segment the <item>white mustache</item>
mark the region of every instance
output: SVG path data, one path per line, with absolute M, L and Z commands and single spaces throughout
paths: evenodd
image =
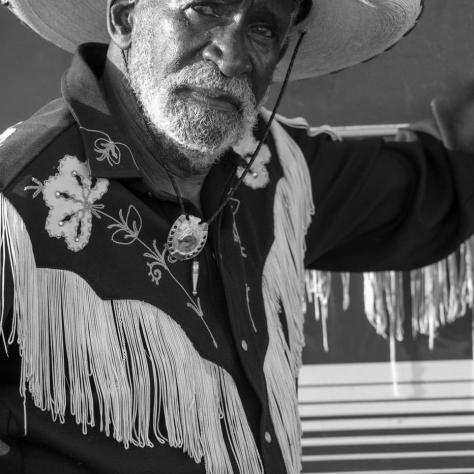
M 213 93 L 217 92 L 231 97 L 235 102 L 239 104 L 242 111 L 253 111 L 256 106 L 256 99 L 251 87 L 248 79 L 242 78 L 228 78 L 224 76 L 213 66 L 209 63 L 202 62 L 186 67 L 169 77 L 173 90 L 177 90 L 184 87 L 208 89 Z

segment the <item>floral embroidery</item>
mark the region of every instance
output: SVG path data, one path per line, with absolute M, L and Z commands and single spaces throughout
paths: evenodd
M 159 268 L 167 268 L 165 257 L 166 248 L 165 247 L 161 253 L 156 246 L 156 240 L 153 243 L 153 251 L 144 254 L 145 257 L 152 261 L 147 262 L 147 266 L 149 270 L 148 275 L 152 281 L 155 285 L 159 285 L 162 277 L 162 272 Z M 198 304 L 193 307 L 187 305 L 192 309 L 202 318 L 202 311 L 200 305 L 200 301 L 198 298 Z
M 10 127 L 1 134 L 0 135 L 0 148 L 2 147 L 4 142 L 12 135 L 17 131 L 17 128 L 13 127 Z
M 43 183 L 37 179 L 33 177 L 32 180 L 34 184 L 24 187 L 24 191 L 34 191 L 32 198 L 34 199 L 44 192 L 44 188 Z
M 104 205 L 95 203 L 108 191 L 109 181 L 105 179 L 98 179 L 92 178 L 87 164 L 82 162 L 75 157 L 67 155 L 59 161 L 58 173 L 46 180 L 44 184 L 36 178 L 32 178 L 33 184 L 25 187 L 25 191 L 33 191 L 33 199 L 42 193 L 45 202 L 50 210 L 46 224 L 46 229 L 51 237 L 64 238 L 69 250 L 76 252 L 83 249 L 88 244 L 91 233 L 92 223 L 92 217 L 103 218 L 112 222 L 106 227 L 113 231 L 111 239 L 114 244 L 126 246 L 139 243 L 144 251 L 143 255 L 147 260 L 148 276 L 155 285 L 159 285 L 165 271 L 186 296 L 186 306 L 195 312 L 205 326 L 215 347 L 219 347 L 205 320 L 199 297 L 194 299 L 174 275 L 168 265 L 169 256 L 166 244 L 159 250 L 155 239 L 150 246 L 140 238 L 143 225 L 142 217 L 134 205 L 130 205 L 126 213 L 121 208 L 117 218 L 105 212 Z
M 111 138 L 108 134 L 102 131 L 88 129 L 82 126 L 81 129 L 87 132 L 101 135 L 94 142 L 94 151 L 97 155 L 96 158 L 98 162 L 106 161 L 112 167 L 120 164 L 122 160 L 122 156 L 123 152 L 128 153 L 136 168 L 138 168 L 132 152 L 129 146 L 123 143 L 114 141 Z
M 230 202 L 231 207 L 233 215 L 233 234 L 234 242 L 238 244 L 240 248 L 241 254 L 243 258 L 247 258 L 247 255 L 246 250 L 241 241 L 240 235 L 238 229 L 236 221 L 236 216 L 240 208 L 240 202 L 239 200 L 235 198 L 231 198 L 229 202 Z
M 66 155 L 60 162 L 57 174 L 49 178 L 43 185 L 43 197 L 50 210 L 46 223 L 46 229 L 51 237 L 64 238 L 69 249 L 75 252 L 82 250 L 89 241 L 92 225 L 92 216 L 100 218 L 99 210 L 103 209 L 103 205 L 95 204 L 108 190 L 109 182 L 105 179 L 99 179 L 95 180 L 91 178 L 86 164 L 80 161 L 75 157 Z
M 263 144 L 249 172 L 244 179 L 244 183 L 253 189 L 258 189 L 265 188 L 268 184 L 270 180 L 268 171 L 266 165 L 271 161 L 271 155 L 269 147 Z M 258 143 L 253 134 L 248 134 L 237 146 L 233 147 L 234 151 L 248 162 L 250 161 L 252 155 L 258 146 Z M 240 179 L 245 169 L 243 166 L 239 166 L 237 170 L 237 175 Z
M 142 219 L 135 206 L 130 206 L 125 217 L 124 217 L 122 208 L 119 212 L 119 216 L 120 222 L 117 222 L 108 226 L 109 229 L 116 229 L 112 237 L 113 242 L 120 245 L 130 245 L 137 241 L 142 228 Z
M 186 306 L 195 312 L 206 328 L 216 349 L 218 345 L 210 329 L 205 321 L 199 296 L 195 301 L 188 292 L 174 275 L 168 265 L 166 256 L 168 249 L 165 244 L 162 251 L 159 250 L 155 239 L 150 246 L 140 238 L 140 233 L 142 229 L 142 219 L 137 209 L 130 205 L 125 216 L 123 210 L 119 210 L 119 220 L 112 216 L 101 210 L 99 213 L 113 222 L 107 229 L 114 230 L 112 241 L 117 244 L 122 245 L 130 245 L 136 243 L 140 244 L 146 252 L 142 255 L 147 259 L 148 275 L 154 284 L 159 285 L 163 274 L 164 270 L 183 292 L 187 300 Z

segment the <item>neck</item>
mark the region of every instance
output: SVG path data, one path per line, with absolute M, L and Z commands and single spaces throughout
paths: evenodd
M 176 199 L 176 194 L 168 173 L 172 174 L 184 199 L 190 200 L 201 212 L 200 197 L 201 188 L 210 169 L 196 170 L 190 168 L 188 158 L 171 141 L 152 131 L 151 127 L 146 124 L 145 119 L 137 101 L 128 84 L 126 69 L 121 52 L 116 46 L 111 46 L 108 53 L 106 65 L 102 81 L 112 113 L 116 116 L 133 143 L 133 147 L 138 151 L 137 161 L 142 174 L 144 186 L 156 196 Z

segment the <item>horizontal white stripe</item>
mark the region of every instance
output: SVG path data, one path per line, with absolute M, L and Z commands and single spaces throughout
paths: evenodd
M 400 128 L 407 128 L 409 124 L 386 124 L 366 125 L 344 126 L 340 126 L 334 127 L 326 125 L 323 125 L 319 127 L 309 127 L 308 123 L 304 118 L 300 117 L 289 118 L 278 114 L 276 119 L 285 124 L 298 128 L 307 128 L 310 135 L 321 133 L 320 131 L 328 128 L 332 130 L 342 137 L 347 138 L 359 137 L 392 136 L 396 134 Z
M 430 469 L 413 469 L 408 469 L 402 470 L 398 470 L 358 471 L 336 471 L 324 472 L 320 471 L 306 474 L 473 474 L 473 468 L 452 468 Z
M 321 455 L 311 455 L 303 456 L 303 462 L 341 461 L 348 460 L 366 460 L 389 459 L 404 459 L 427 458 L 461 457 L 474 457 L 474 450 L 465 450 L 461 451 L 430 451 L 410 452 L 370 453 L 361 453 Z
M 317 386 L 324 385 L 356 384 L 375 383 L 392 383 L 392 377 L 391 366 L 389 362 L 383 363 L 326 364 L 316 365 L 304 365 L 300 371 L 299 384 L 301 388 L 311 384 Z M 396 362 L 397 378 L 398 382 L 437 382 L 449 380 L 458 381 L 472 381 L 474 373 L 473 360 L 464 360 L 446 361 Z
M 383 124 L 381 125 L 367 125 L 347 126 L 331 127 L 337 134 L 344 138 L 365 137 L 372 137 L 385 136 L 396 135 L 400 128 L 407 128 L 409 124 Z
M 320 420 L 302 421 L 302 427 L 304 432 L 339 431 L 394 429 L 431 428 L 464 427 L 474 427 L 474 415 L 459 415 L 445 416 L 419 417 L 414 416 L 406 417 L 396 417 L 378 418 L 356 419 Z
M 356 401 L 379 400 L 391 399 L 395 398 L 392 384 L 385 384 L 383 385 L 357 385 L 349 387 L 341 386 L 307 387 L 300 388 L 298 396 L 300 403 L 317 403 L 327 401 Z M 407 398 L 416 399 L 440 398 L 474 397 L 474 382 L 470 381 L 463 382 L 439 383 L 397 384 L 398 398 L 402 399 Z
M 302 445 L 305 448 L 320 446 L 356 446 L 369 445 L 392 444 L 438 443 L 451 442 L 463 442 L 474 441 L 474 433 L 446 433 L 444 434 L 431 434 L 399 435 L 360 436 L 354 437 L 333 437 L 311 438 L 303 438 Z
M 425 413 L 439 413 L 474 412 L 474 398 L 466 400 L 446 400 L 434 401 L 426 400 L 378 402 L 366 402 L 344 403 L 331 404 L 325 403 L 305 405 L 300 405 L 300 416 L 305 417 L 350 416 L 376 415 L 411 414 L 415 415 Z

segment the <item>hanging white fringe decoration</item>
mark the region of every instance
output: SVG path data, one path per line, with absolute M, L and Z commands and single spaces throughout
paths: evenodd
M 301 470 L 301 439 L 302 433 L 299 418 L 296 384 L 297 374 L 302 362 L 302 352 L 304 345 L 303 325 L 304 321 L 303 308 L 305 274 L 304 267 L 305 237 L 314 209 L 312 198 L 310 175 L 304 157 L 299 148 L 279 124 L 274 122 L 272 132 L 284 175 L 277 184 L 274 202 L 274 242 L 265 263 L 263 274 L 263 290 L 269 338 L 269 344 L 264 365 L 271 415 L 288 474 L 299 474 Z M 283 309 L 286 319 L 289 341 L 286 340 L 279 315 Z M 268 120 L 269 113 L 264 111 L 264 117 Z
M 307 300 L 313 305 L 314 311 L 314 316 L 316 321 L 321 322 L 323 345 L 325 352 L 329 352 L 329 346 L 327 324 L 329 313 L 329 299 L 331 294 L 332 274 L 329 272 L 325 272 L 307 271 L 305 280 L 306 282 Z
M 410 283 L 412 334 L 414 338 L 419 334 L 429 336 L 429 347 L 433 350 L 437 329 L 441 326 L 448 324 L 465 315 L 467 308 L 474 308 L 474 237 L 470 237 L 455 253 L 438 263 L 410 272 Z M 379 335 L 390 338 L 390 351 L 392 367 L 395 361 L 395 342 L 404 340 L 403 323 L 406 317 L 403 286 L 404 278 L 402 272 L 363 273 L 364 291 L 364 309 L 368 320 Z M 331 292 L 331 272 L 310 270 L 306 274 L 306 301 L 314 304 L 315 318 L 322 323 L 323 345 L 325 351 L 329 350 L 328 344 L 327 325 L 328 304 Z M 326 132 L 335 141 L 344 141 L 339 128 L 321 127 L 308 130 L 312 137 Z M 340 273 L 343 291 L 343 309 L 347 310 L 349 306 L 350 273 Z M 390 136 L 403 131 L 400 141 L 405 141 L 407 129 L 399 129 L 391 126 L 376 134 L 380 136 Z M 306 128 L 309 126 L 305 121 L 287 120 L 289 125 Z M 371 1 L 359 0 L 371 7 L 377 7 Z M 357 136 L 364 136 L 360 129 Z
M 473 282 L 473 263 L 474 237 L 460 246 L 459 250 L 446 259 L 427 267 L 411 272 L 411 299 L 413 319 L 413 325 L 412 330 L 414 335 L 419 334 L 429 335 L 430 348 L 434 348 L 434 341 L 437 329 L 441 326 L 451 323 L 465 314 L 468 308 L 473 308 L 474 299 Z
M 429 347 L 433 349 L 438 328 L 455 321 L 464 315 L 469 308 L 474 308 L 474 236 L 461 245 L 457 251 L 443 260 L 432 265 L 409 272 L 412 336 L 425 335 L 429 337 Z M 392 359 L 394 355 L 394 341 L 402 341 L 404 337 L 403 324 L 406 317 L 403 285 L 404 277 L 402 272 L 363 273 L 364 289 L 364 309 L 368 320 L 379 335 L 390 338 Z M 326 314 L 330 290 L 330 273 L 310 270 L 306 275 L 307 300 L 315 305 L 316 319 L 320 320 L 319 313 Z M 344 309 L 347 309 L 349 301 L 349 274 L 342 274 Z M 323 335 L 327 331 L 323 323 Z
M 50 412 L 54 420 L 64 421 L 68 407 L 85 434 L 98 421 L 101 430 L 128 448 L 129 445 L 152 447 L 154 442 L 165 443 L 182 450 L 198 463 L 204 462 L 207 474 L 234 474 L 226 443 L 227 439 L 241 474 L 263 474 L 263 466 L 233 378 L 220 367 L 202 358 L 179 325 L 160 309 L 139 301 L 118 300 L 106 301 L 100 299 L 84 279 L 69 271 L 37 268 L 30 239 L 21 217 L 4 196 L 0 195 L 0 220 L 2 284 L 2 316 L 4 297 L 4 275 L 7 253 L 10 258 L 14 284 L 13 320 L 9 343 L 18 342 L 21 356 L 21 372 L 20 393 L 23 398 L 30 394 L 36 407 Z M 166 434 L 160 432 L 160 420 L 165 422 Z M 94 409 L 94 399 L 97 403 L 98 413 Z

